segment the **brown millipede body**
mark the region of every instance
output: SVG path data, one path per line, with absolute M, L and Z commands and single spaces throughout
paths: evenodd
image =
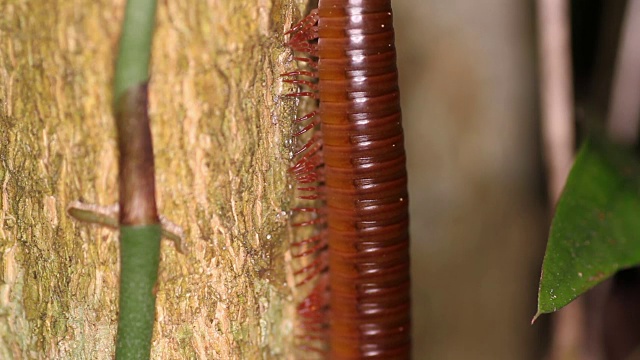
M 391 6 L 391 0 L 320 0 L 317 8 L 290 30 L 288 45 L 297 53 L 306 53 L 294 59 L 307 65 L 302 69 L 284 74 L 285 81 L 299 86 L 302 90 L 286 95 L 292 97 L 318 99 L 317 109 L 295 120 L 302 127 L 293 135 L 298 137 L 310 131 L 315 132 L 296 153 L 291 171 L 299 184 L 300 206 L 294 210 L 297 221 L 294 226 L 313 226 L 317 229 L 313 235 L 294 242 L 294 257 L 311 259 L 295 273 L 300 284 L 316 281 L 313 289 L 298 307 L 307 349 L 318 351 L 330 359 L 409 359 L 411 350 L 410 327 L 410 283 L 407 178 Z

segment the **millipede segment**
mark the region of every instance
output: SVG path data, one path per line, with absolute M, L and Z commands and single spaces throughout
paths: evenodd
M 326 313 L 328 317 L 328 359 L 410 359 L 410 294 L 407 178 L 397 76 L 394 36 L 390 0 L 320 0 L 318 8 L 291 29 L 289 44 L 294 50 L 308 55 L 295 58 L 309 65 L 307 69 L 286 74 L 288 82 L 305 88 L 291 96 L 305 96 L 320 100 L 318 109 L 298 119 L 303 126 L 296 136 L 319 127 L 316 133 L 299 151 L 292 171 L 304 189 L 317 194 L 323 205 L 315 214 L 323 220 L 300 222 L 306 224 L 319 224 L 318 234 L 300 254 L 316 255 L 305 282 L 328 269 L 327 273 L 299 308 L 304 308 L 306 319 L 314 319 Z M 326 308 L 327 303 L 329 311 L 307 311 Z

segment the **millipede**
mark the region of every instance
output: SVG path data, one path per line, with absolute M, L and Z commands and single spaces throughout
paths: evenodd
M 316 351 L 328 359 L 409 359 L 411 354 L 409 235 L 407 177 L 391 5 L 391 0 L 319 0 L 318 7 L 288 31 L 288 44 L 302 68 L 283 74 L 284 81 L 298 86 L 299 90 L 286 96 L 317 101 L 316 109 L 294 120 L 301 128 L 293 135 L 300 139 L 308 132 L 312 132 L 294 154 L 294 164 L 290 170 L 299 185 L 299 206 L 294 209 L 295 227 L 314 226 L 314 234 L 294 241 L 295 257 L 311 259 L 295 272 L 299 285 L 315 282 L 310 293 L 298 306 L 304 349 Z

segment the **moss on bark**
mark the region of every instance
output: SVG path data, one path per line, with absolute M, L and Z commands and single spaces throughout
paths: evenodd
M 185 228 L 187 255 L 179 254 L 170 242 L 163 243 L 157 302 L 157 320 L 152 357 L 158 359 L 224 359 L 283 358 L 292 355 L 292 300 L 291 275 L 287 265 L 287 215 L 292 199 L 288 169 L 293 102 L 280 97 L 288 91 L 278 75 L 291 68 L 289 52 L 283 47 L 282 33 L 300 14 L 301 1 L 268 0 L 260 1 L 238 1 L 160 2 L 153 50 L 150 109 L 156 157 L 156 177 L 160 212 Z M 79 198 L 104 205 L 117 202 L 115 125 L 111 113 L 112 71 L 124 1 L 82 0 L 72 2 L 17 0 L 0 3 L 0 106 L 0 315 L 0 358 L 77 358 L 108 359 L 113 356 L 117 305 L 117 235 L 112 230 L 75 223 L 64 213 L 68 202 Z

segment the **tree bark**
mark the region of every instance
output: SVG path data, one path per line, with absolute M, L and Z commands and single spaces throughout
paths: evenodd
M 152 359 L 227 359 L 288 358 L 293 352 L 293 318 L 296 293 L 289 264 L 289 209 L 293 200 L 290 178 L 287 173 L 294 144 L 290 141 L 296 104 L 281 95 L 291 91 L 278 75 L 293 68 L 290 51 L 284 45 L 283 31 L 301 16 L 301 0 L 208 1 L 159 3 L 150 85 L 150 118 L 155 148 L 157 193 L 160 212 L 185 229 L 186 254 L 180 254 L 172 243 L 163 241 Z M 112 359 L 117 318 L 118 238 L 114 231 L 73 221 L 64 211 L 73 199 L 105 205 L 117 202 L 115 123 L 111 111 L 112 76 L 124 1 L 85 0 L 69 1 L 0 0 L 0 189 L 0 278 L 0 359 L 55 358 Z

